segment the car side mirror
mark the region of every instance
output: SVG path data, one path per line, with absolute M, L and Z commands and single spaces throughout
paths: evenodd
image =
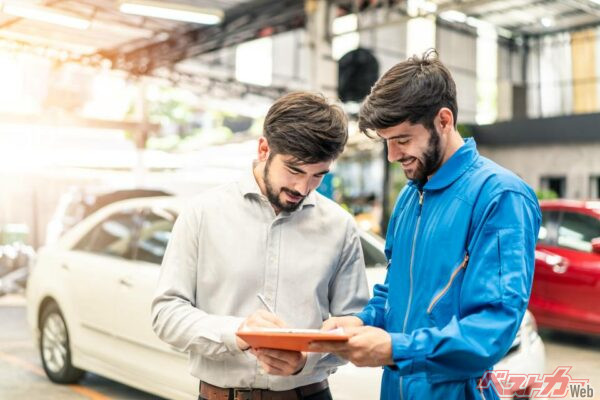
M 600 237 L 598 237 L 591 240 L 592 248 L 592 252 L 598 254 L 600 254 Z

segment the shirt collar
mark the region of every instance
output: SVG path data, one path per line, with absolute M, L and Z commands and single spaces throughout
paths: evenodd
M 262 193 L 253 173 L 253 167 L 248 170 L 248 172 L 240 179 L 239 183 L 242 194 L 245 197 L 250 194 L 254 194 L 262 197 Z
M 239 182 L 242 195 L 246 197 L 249 195 L 253 195 L 261 197 L 266 199 L 266 197 L 262 192 L 254 175 L 252 166 L 244 177 Z M 301 205 L 299 209 L 302 209 L 307 206 L 315 206 L 316 202 L 316 195 L 314 190 L 309 193 L 309 194 L 304 200 Z
M 438 169 L 427 183 L 423 187 L 424 190 L 439 190 L 451 185 L 455 181 L 466 172 L 466 171 L 475 161 L 479 156 L 476 146 L 475 140 L 472 138 L 467 138 L 462 146 Z M 409 183 L 412 186 L 418 186 L 418 183 L 411 180 Z

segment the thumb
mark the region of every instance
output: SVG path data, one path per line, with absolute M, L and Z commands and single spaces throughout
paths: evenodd
M 337 318 L 333 317 L 323 322 L 323 324 L 321 328 L 321 330 L 331 330 L 341 327 L 339 326 Z

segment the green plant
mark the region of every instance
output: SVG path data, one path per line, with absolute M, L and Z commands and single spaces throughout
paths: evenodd
M 536 190 L 536 195 L 539 200 L 548 200 L 557 199 L 558 197 L 557 193 L 551 190 L 538 190 L 537 192 Z

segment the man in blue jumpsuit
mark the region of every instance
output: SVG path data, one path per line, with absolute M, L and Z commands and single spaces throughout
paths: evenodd
M 463 140 L 456 129 L 457 107 L 455 82 L 432 50 L 420 57 L 414 57 L 393 67 L 380 78 L 362 105 L 359 120 L 360 129 L 367 134 L 373 131 L 388 144 L 388 161 L 400 163 L 409 181 L 398 197 L 388 228 L 385 251 L 389 261 L 386 282 L 374 287 L 374 296 L 362 311 L 354 316 L 331 318 L 324 323 L 324 330 L 342 326 L 352 336 L 346 344 L 313 345 L 313 350 L 334 352 L 360 366 L 384 366 L 381 399 L 498 399 L 493 387 L 481 390 L 476 386 L 481 376 L 503 357 L 514 340 L 527 306 L 533 278 L 535 245 L 541 219 L 537 198 L 530 187 L 514 174 L 480 155 L 473 139 Z

